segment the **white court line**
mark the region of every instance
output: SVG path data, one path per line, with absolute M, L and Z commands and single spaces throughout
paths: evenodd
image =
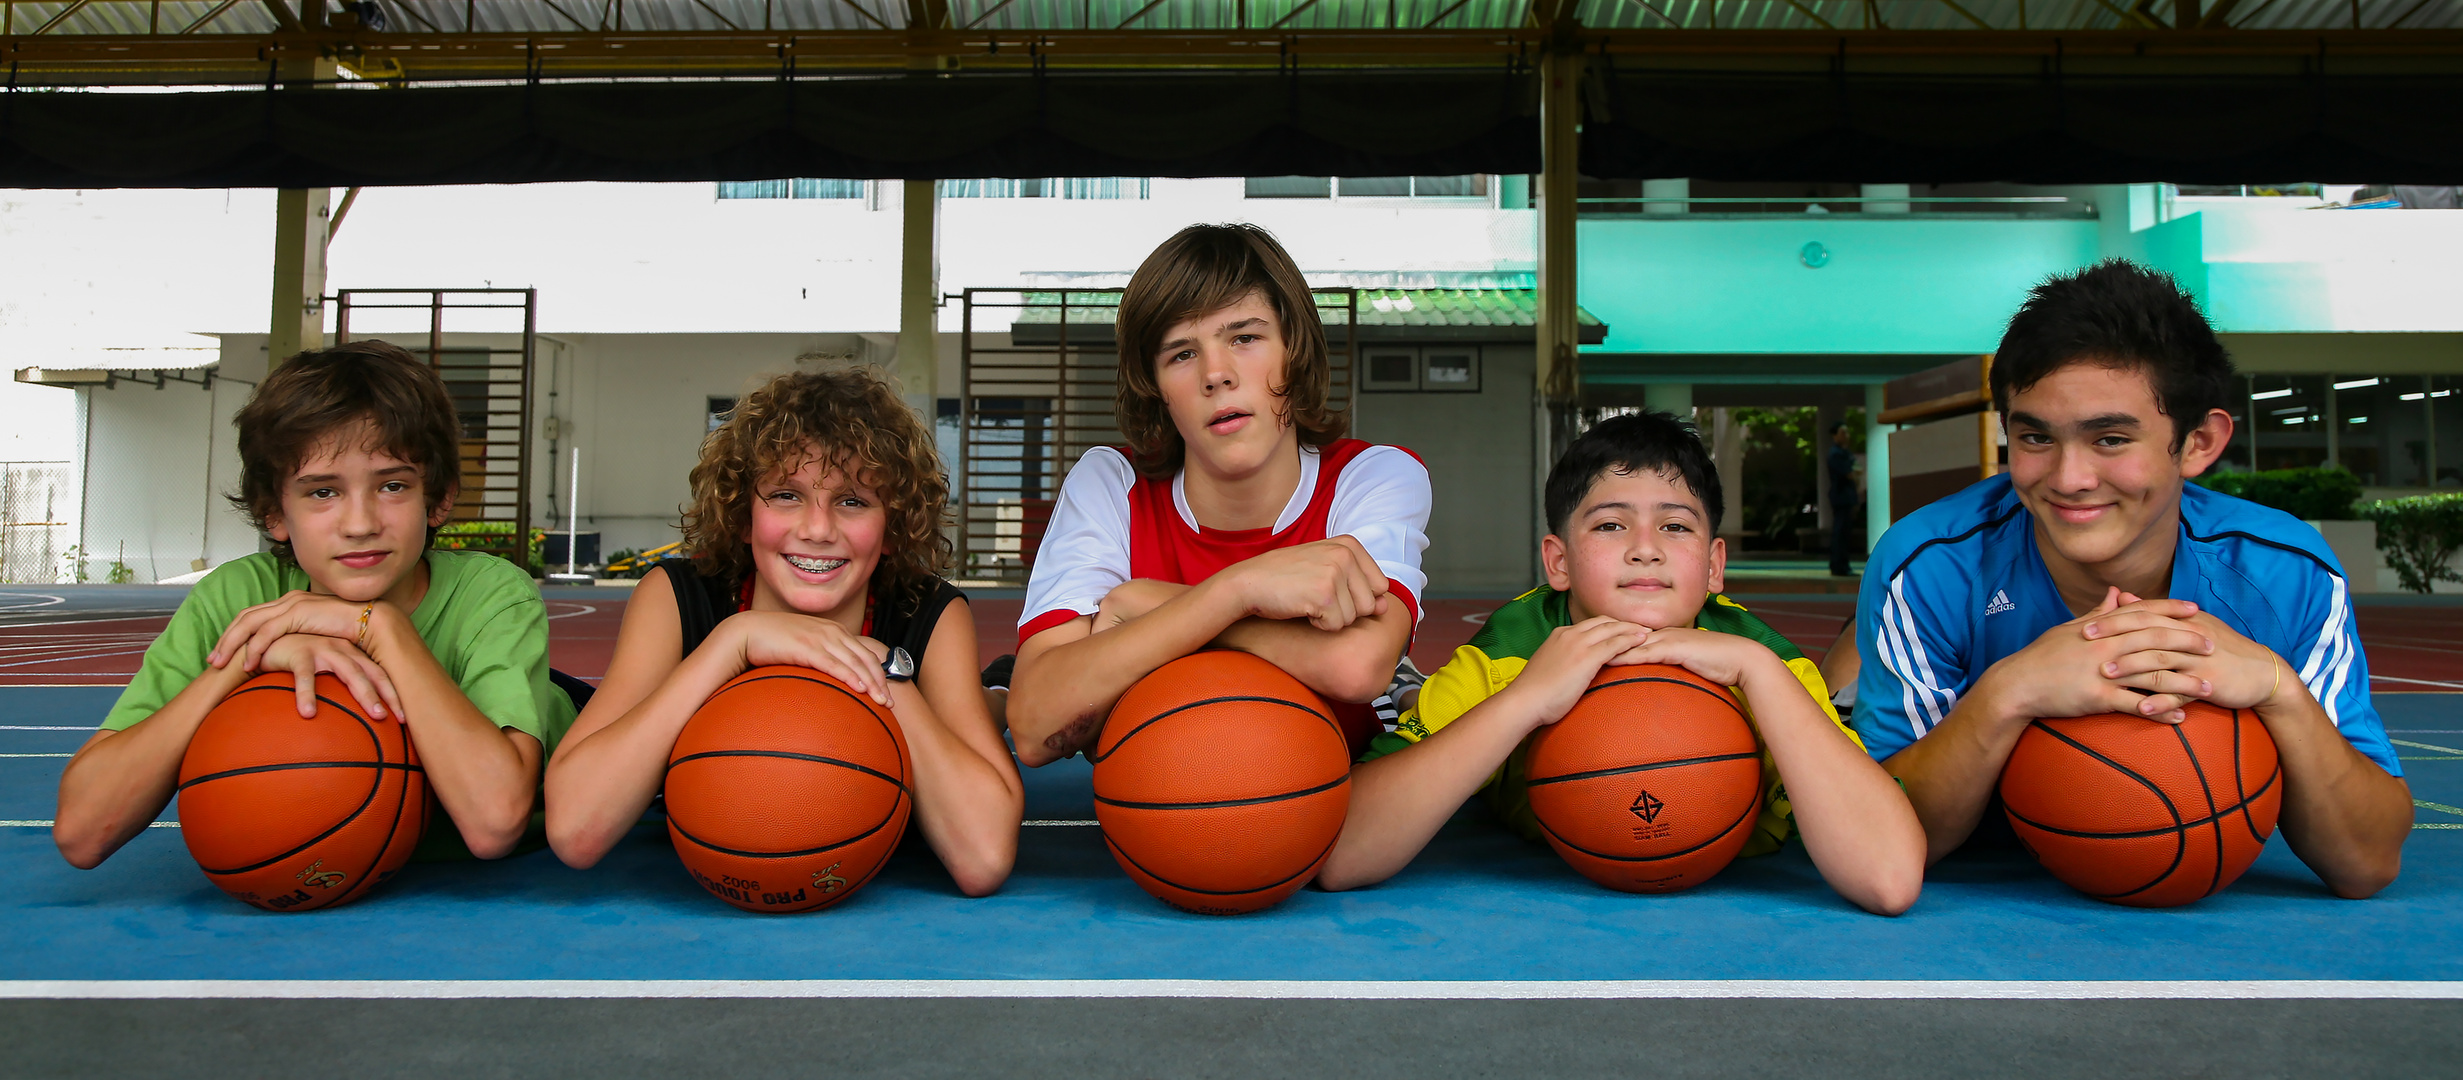
M 0 759 L 25 758 L 67 758 L 75 756 L 71 753 L 0 753 Z
M 39 820 L 21 819 L 19 820 L 0 820 L 0 827 L 25 828 L 50 828 L 54 826 L 54 822 L 50 820 Z M 154 821 L 149 823 L 147 828 L 179 828 L 179 822 L 174 821 Z
M 1099 825 L 1099 821 L 1091 820 L 1069 820 L 1048 819 L 1044 820 L 1027 820 L 1020 822 L 1021 826 L 1030 827 L 1094 827 Z
M 552 601 L 551 603 L 565 604 L 569 603 L 579 608 L 580 610 L 557 614 L 552 614 L 547 618 L 551 621 L 595 613 L 598 609 L 596 606 L 582 603 L 565 601 Z
M 37 725 L 0 725 L 0 730 L 23 731 L 85 731 L 90 732 L 98 729 L 93 726 L 59 726 Z
M 32 593 L 0 592 L 0 600 L 11 601 L 31 599 L 42 601 L 38 603 L 0 603 L 0 612 L 11 612 L 29 610 L 63 604 L 67 598 L 63 595 Z
M 2391 739 L 2387 741 L 2396 745 L 2433 751 L 2441 753 L 2463 755 L 2463 750 L 2442 746 L 2400 739 Z
M 661 998 L 761 999 L 998 998 L 1172 998 L 1294 1000 L 1594 1000 L 1647 999 L 2088 1000 L 2179 999 L 2193 1000 L 2463 999 L 2463 981 L 2282 980 L 2142 981 L 1920 980 L 1227 981 L 1182 979 L 1120 980 L 986 980 L 0 980 L 0 999 L 628 999 Z
M 146 650 L 142 648 L 82 655 L 62 656 L 4 662 L 0 662 L 0 668 L 14 668 L 59 663 L 82 660 L 142 655 Z
M 2373 674 L 2369 677 L 2374 681 L 2383 681 L 2419 685 L 2444 687 L 2452 689 L 2463 690 L 2463 682 L 2457 682 L 2426 680 L 2403 678 Z

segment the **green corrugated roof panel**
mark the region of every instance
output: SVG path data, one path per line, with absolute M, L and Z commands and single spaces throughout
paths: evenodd
M 1536 289 L 1361 289 L 1358 298 L 1359 319 L 1363 326 L 1536 326 Z M 1587 328 L 1605 325 L 1588 311 L 1577 308 L 1578 321 Z

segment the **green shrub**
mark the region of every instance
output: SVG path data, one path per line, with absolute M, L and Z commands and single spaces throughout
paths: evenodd
M 2438 580 L 2463 583 L 2463 577 L 2450 568 L 2450 561 L 2463 544 L 2463 494 L 2441 494 L 2372 501 L 2357 508 L 2361 518 L 2377 524 L 2376 545 L 2397 572 L 2404 588 L 2415 593 L 2430 593 Z
M 513 545 L 516 526 L 509 522 L 455 521 L 438 528 L 431 546 L 444 550 L 477 550 L 505 554 Z M 520 561 L 534 578 L 544 578 L 546 571 L 544 560 L 544 529 L 529 528 L 525 557 Z
M 2284 511 L 2301 520 L 2349 520 L 2355 517 L 2354 505 L 2361 493 L 2361 484 L 2355 474 L 2340 468 L 2297 468 L 2248 473 L 2210 473 L 2196 482 L 2214 490 Z

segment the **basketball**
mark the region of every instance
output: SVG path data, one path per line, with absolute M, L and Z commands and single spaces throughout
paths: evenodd
M 1278 904 L 1311 880 L 1332 848 L 1348 812 L 1350 759 L 1343 730 L 1323 698 L 1266 660 L 1237 651 L 1205 651 L 1166 664 L 1128 689 L 1110 713 L 1092 756 L 1096 814 L 1108 847 L 1123 870 L 1147 892 L 1176 907 L 1200 914 L 1241 914 Z
M 1627 892 L 1666 893 L 1696 886 L 1724 869 L 1749 838 L 1762 801 L 1761 759 L 1755 734 L 1730 692 L 1672 664 L 1603 668 L 1568 715 L 1533 734 L 1525 761 L 1529 801 L 1548 842 L 1571 867 L 1602 886 Z
M 411 856 L 429 821 L 429 793 L 421 764 L 403 726 L 393 719 L 371 720 L 337 678 L 317 675 L 317 717 L 298 716 L 294 677 L 275 671 L 246 681 L 207 715 L 190 741 L 178 776 L 177 815 L 189 853 L 213 883 L 239 900 L 273 911 L 307 911 L 347 903 L 393 876 Z
M 2253 863 L 2275 828 L 2282 794 L 2276 746 L 2255 713 L 2192 701 L 2178 726 L 2124 714 L 2036 720 L 2023 732 L 2002 773 L 2000 792 L 2009 821 L 2024 845 L 2053 876 L 2092 898 L 2135 907 L 2169 907 L 2190 903 L 2226 888 Z
M 688 721 L 671 752 L 664 787 L 669 829 L 675 848 L 693 879 L 711 894 L 749 912 L 786 913 L 826 908 L 844 900 L 870 880 L 900 842 L 912 807 L 907 746 L 891 712 L 827 674 L 798 666 L 753 668 L 720 687 Z

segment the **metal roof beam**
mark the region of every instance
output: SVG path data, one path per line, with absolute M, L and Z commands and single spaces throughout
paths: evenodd
M 262 0 L 263 4 L 276 20 L 281 31 L 296 32 L 303 30 L 303 26 L 288 4 L 281 0 Z
M 70 18 L 93 2 L 93 0 L 75 0 L 40 26 L 33 33 L 39 36 L 52 29 Z
M 189 25 L 177 32 L 179 36 L 190 35 L 220 17 L 241 1 L 239 0 L 221 0 L 218 4 Z

